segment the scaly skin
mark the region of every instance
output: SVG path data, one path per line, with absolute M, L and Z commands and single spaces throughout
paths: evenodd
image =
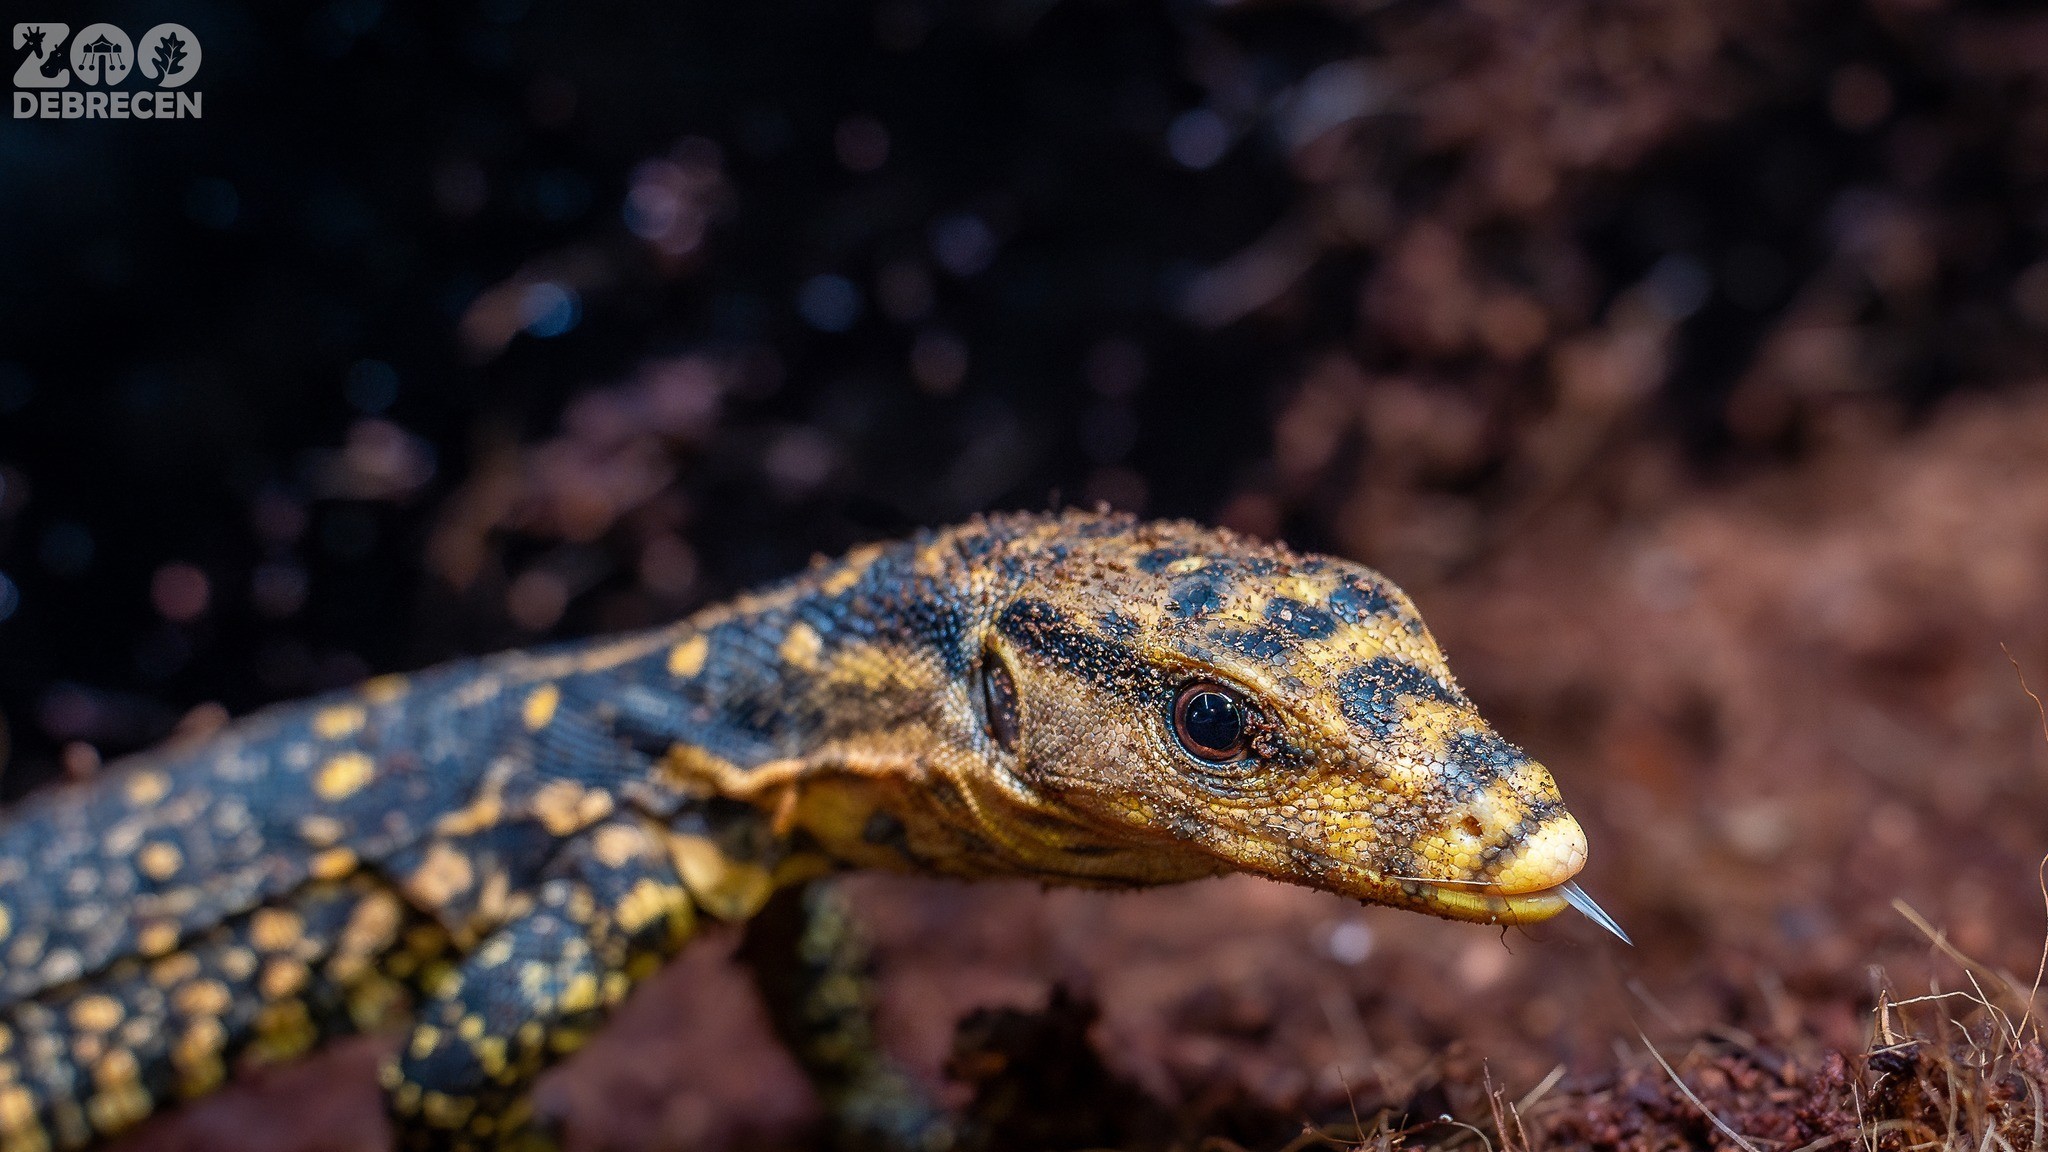
M 237 1062 L 290 1059 L 329 1035 L 410 1020 L 411 1033 L 383 1077 L 404 1143 L 413 1147 L 519 1146 L 531 1132 L 526 1092 L 541 1068 L 580 1045 L 611 1005 L 687 941 L 700 915 L 744 920 L 778 887 L 851 866 L 1126 888 L 1242 871 L 1465 921 L 1530 922 L 1557 914 L 1586 844 L 1548 774 L 1479 719 L 1405 595 L 1371 570 L 1185 524 L 1074 514 L 994 517 L 854 554 L 655 632 L 463 663 L 250 717 L 207 744 L 139 755 L 89 783 L 33 796 L 0 822 L 0 1152 L 88 1145 L 179 1099 L 211 1091 Z M 1225 764 L 1204 763 L 1175 732 L 1175 699 L 1198 681 L 1237 694 L 1250 716 L 1249 751 Z

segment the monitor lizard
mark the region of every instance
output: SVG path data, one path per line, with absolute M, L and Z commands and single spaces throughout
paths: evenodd
M 381 1079 L 404 1148 L 517 1147 L 534 1129 L 529 1089 L 540 1070 L 581 1046 L 611 1008 L 689 940 L 702 920 L 745 921 L 780 888 L 849 867 L 1119 888 L 1246 872 L 1458 921 L 1534 923 L 1575 904 L 1606 922 L 1573 883 L 1588 849 L 1549 772 L 1481 720 L 1407 596 L 1369 568 L 1190 524 L 1069 511 L 991 516 L 813 564 L 807 572 L 655 630 L 464 661 L 253 714 L 203 742 L 129 757 L 88 781 L 35 793 L 0 817 L 0 1152 L 86 1147 L 175 1102 L 215 1090 L 239 1063 L 289 1060 L 341 1032 L 409 1028 Z

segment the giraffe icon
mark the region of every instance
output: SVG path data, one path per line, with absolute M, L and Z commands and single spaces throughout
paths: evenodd
M 69 84 L 72 74 L 62 47 L 70 37 L 70 28 L 66 23 L 19 23 L 13 26 L 12 46 L 24 54 L 13 78 L 14 88 L 62 88 Z

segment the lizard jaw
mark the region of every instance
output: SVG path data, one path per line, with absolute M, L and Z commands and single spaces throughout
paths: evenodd
M 1499 923 L 1529 924 L 1547 920 L 1569 909 L 1576 910 L 1624 942 L 1633 944 L 1623 928 L 1571 879 L 1581 871 L 1588 855 L 1583 829 L 1567 814 L 1546 824 L 1527 839 L 1507 865 L 1485 880 L 1469 882 L 1404 878 L 1400 892 L 1409 906 L 1451 919 Z
M 1510 894 L 1488 889 L 1466 889 L 1423 882 L 1403 884 L 1403 893 L 1412 902 L 1408 906 L 1450 919 L 1505 924 L 1532 924 L 1550 919 L 1569 909 L 1577 911 L 1631 947 L 1633 942 L 1619 923 L 1576 883 L 1568 881 L 1548 888 Z
M 1424 881 L 1401 881 L 1397 889 L 1401 897 L 1399 904 L 1448 919 L 1483 923 L 1532 924 L 1550 919 L 1571 907 L 1559 886 L 1510 894 L 1491 886 L 1461 887 L 1453 884 Z

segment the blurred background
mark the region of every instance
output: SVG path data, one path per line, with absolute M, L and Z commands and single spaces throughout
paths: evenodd
M 1482 709 L 1554 769 L 1595 845 L 1588 883 L 1639 942 L 1622 952 L 1575 923 L 1501 935 L 1242 880 L 1122 897 L 865 877 L 853 890 L 877 938 L 891 1047 L 957 1103 L 973 1091 L 942 1072 L 961 1015 L 990 1006 L 1037 1012 L 1061 984 L 1101 1014 L 1017 1024 L 1135 1095 L 1062 1105 L 1097 1127 L 1036 1140 L 1157 1146 L 1219 1132 L 1261 1147 L 1352 1106 L 1466 1114 L 1488 1075 L 1517 1099 L 1562 1066 L 1564 1093 L 1595 1090 L 1643 1059 L 1637 1036 L 1723 1036 L 1794 1063 L 1864 1046 L 1876 990 L 1946 978 L 1898 898 L 1983 962 L 2030 973 L 2044 930 L 2035 868 L 2048 846 L 2048 729 L 2021 682 L 2048 688 L 2048 22 L 2034 4 L 1924 0 L 1134 2 L 909 0 L 639 6 L 512 0 L 422 6 L 109 0 L 71 20 L 186 24 L 203 43 L 203 120 L 0 122 L 0 793 L 9 797 L 258 705 L 471 653 L 657 623 L 854 543 L 993 509 L 1096 505 L 1208 521 L 1373 563 L 1413 592 Z M 571 1103 L 576 1148 L 802 1146 L 816 1110 L 729 961 L 727 934 L 697 948 L 549 1089 Z M 368 1044 L 150 1128 L 141 1146 L 381 1147 Z M 1621 1147 L 1650 1129 L 1553 1116 L 1555 1140 Z

